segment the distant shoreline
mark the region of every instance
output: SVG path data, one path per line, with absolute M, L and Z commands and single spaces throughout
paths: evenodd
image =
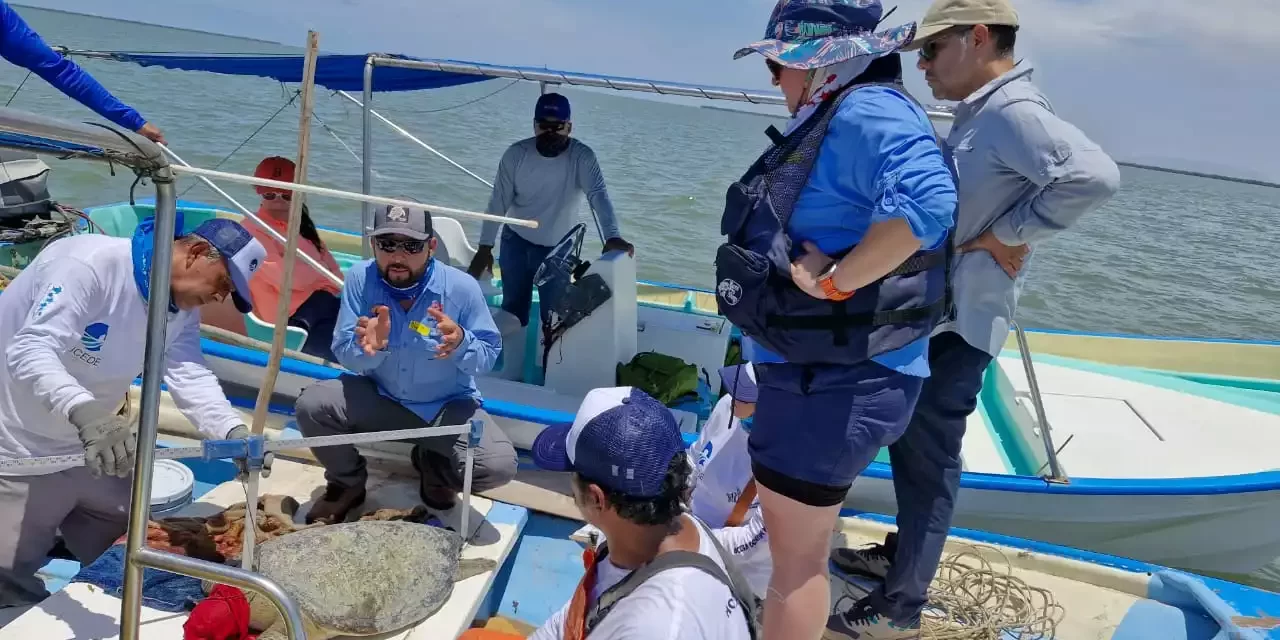
M 699 108 L 717 111 L 729 112 L 757 116 L 766 117 L 774 119 L 784 119 L 785 117 L 781 115 L 733 108 L 713 105 L 699 105 Z
M 28 5 L 10 2 L 10 6 L 41 11 L 46 11 L 68 15 L 87 16 L 105 20 L 151 27 L 159 27 L 184 32 L 218 36 L 250 42 L 283 46 L 291 46 L 280 42 L 197 29 L 173 26 L 107 16 L 97 14 Z
M 1221 174 L 1163 167 L 1154 165 L 1117 161 L 1116 165 L 1155 171 L 1211 179 L 1280 189 L 1280 183 L 1271 182 L 1264 180 L 1229 176 Z

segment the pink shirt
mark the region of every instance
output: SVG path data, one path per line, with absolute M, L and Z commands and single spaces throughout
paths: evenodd
M 283 260 L 284 246 L 259 225 L 247 219 L 242 225 L 263 244 L 267 251 L 266 261 L 250 281 L 254 314 L 264 321 L 274 323 L 280 292 L 280 283 L 283 278 Z M 325 291 L 340 296 L 341 289 L 311 266 L 299 259 L 295 259 L 292 284 L 292 292 L 289 302 L 289 316 L 293 315 L 302 303 L 316 291 Z M 327 250 L 322 251 L 308 239 L 299 237 L 298 248 L 324 266 L 335 275 L 341 277 L 341 271 L 337 262 Z M 287 231 L 287 222 L 276 219 L 260 209 L 257 216 L 284 237 Z

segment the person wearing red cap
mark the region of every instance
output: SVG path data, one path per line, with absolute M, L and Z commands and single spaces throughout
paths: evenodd
M 331 345 L 334 328 L 339 313 L 341 288 L 313 267 L 296 259 L 291 290 L 288 324 L 308 330 L 308 337 L 301 349 L 303 353 L 334 361 Z M 256 315 L 265 322 L 274 323 L 283 275 L 284 245 L 272 237 L 261 225 L 246 221 L 245 227 L 267 248 L 268 256 L 257 277 L 250 283 Z M 256 217 L 286 237 L 292 192 L 272 187 L 255 186 L 261 198 Z M 320 238 L 318 231 L 304 203 L 299 234 L 299 249 L 323 265 L 331 273 L 341 277 L 341 268 Z M 284 157 L 274 156 L 263 159 L 255 170 L 255 177 L 288 182 L 294 182 L 295 163 Z

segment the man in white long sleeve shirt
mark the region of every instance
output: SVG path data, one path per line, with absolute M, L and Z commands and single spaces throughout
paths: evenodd
M 144 220 L 132 239 L 80 234 L 51 243 L 0 295 L 0 343 L 5 351 L 0 366 L 0 461 L 85 453 L 85 463 L 27 468 L 0 467 L 0 607 L 35 603 L 48 595 L 36 574 L 60 531 L 67 548 L 84 563 L 90 563 L 127 530 L 135 429 L 117 409 L 142 368 L 146 335 L 153 219 Z M 240 224 L 217 218 L 200 226 L 192 234 L 172 240 L 174 247 L 164 380 L 178 409 L 210 438 L 246 437 L 249 433 L 203 360 L 200 347 L 199 306 L 231 296 L 242 313 L 251 310 L 247 281 L 266 257 L 265 249 Z
M 697 440 L 688 451 L 695 464 L 695 485 L 691 499 L 691 512 L 712 527 L 712 532 L 733 557 L 757 598 L 764 600 L 772 569 L 766 531 L 753 477 L 748 449 L 748 437 L 758 395 L 754 372 L 750 362 L 721 369 L 720 378 L 729 393 L 722 397 L 712 411 Z
M 535 107 L 535 136 L 512 144 L 501 159 L 486 213 L 537 221 L 538 228 L 504 226 L 498 262 L 501 272 L 503 296 L 502 308 L 517 317 L 523 326 L 528 324 L 532 299 L 533 281 L 536 271 L 549 252 L 577 223 L 580 204 L 584 195 L 597 218 L 604 241 L 603 252 L 622 250 L 634 255 L 634 247 L 622 238 L 601 170 L 592 148 L 570 136 L 572 127 L 569 101 L 561 94 L 549 93 L 540 96 Z M 482 227 L 478 250 L 468 269 L 468 274 L 478 278 L 493 265 L 493 250 L 501 224 L 486 221 Z

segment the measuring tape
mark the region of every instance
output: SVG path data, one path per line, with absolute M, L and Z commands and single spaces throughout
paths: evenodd
M 204 440 L 199 447 L 160 447 L 155 450 L 154 456 L 156 460 L 194 458 L 210 461 L 216 459 L 243 458 L 260 461 L 266 453 L 284 450 L 414 439 L 469 433 L 469 446 L 478 446 L 483 428 L 483 420 L 471 420 L 470 424 L 443 426 L 365 433 L 268 440 L 261 436 L 254 436 L 244 439 L 218 440 Z M 51 467 L 83 466 L 85 462 L 84 454 L 75 454 L 0 460 L 0 471 L 18 470 L 29 471 Z

